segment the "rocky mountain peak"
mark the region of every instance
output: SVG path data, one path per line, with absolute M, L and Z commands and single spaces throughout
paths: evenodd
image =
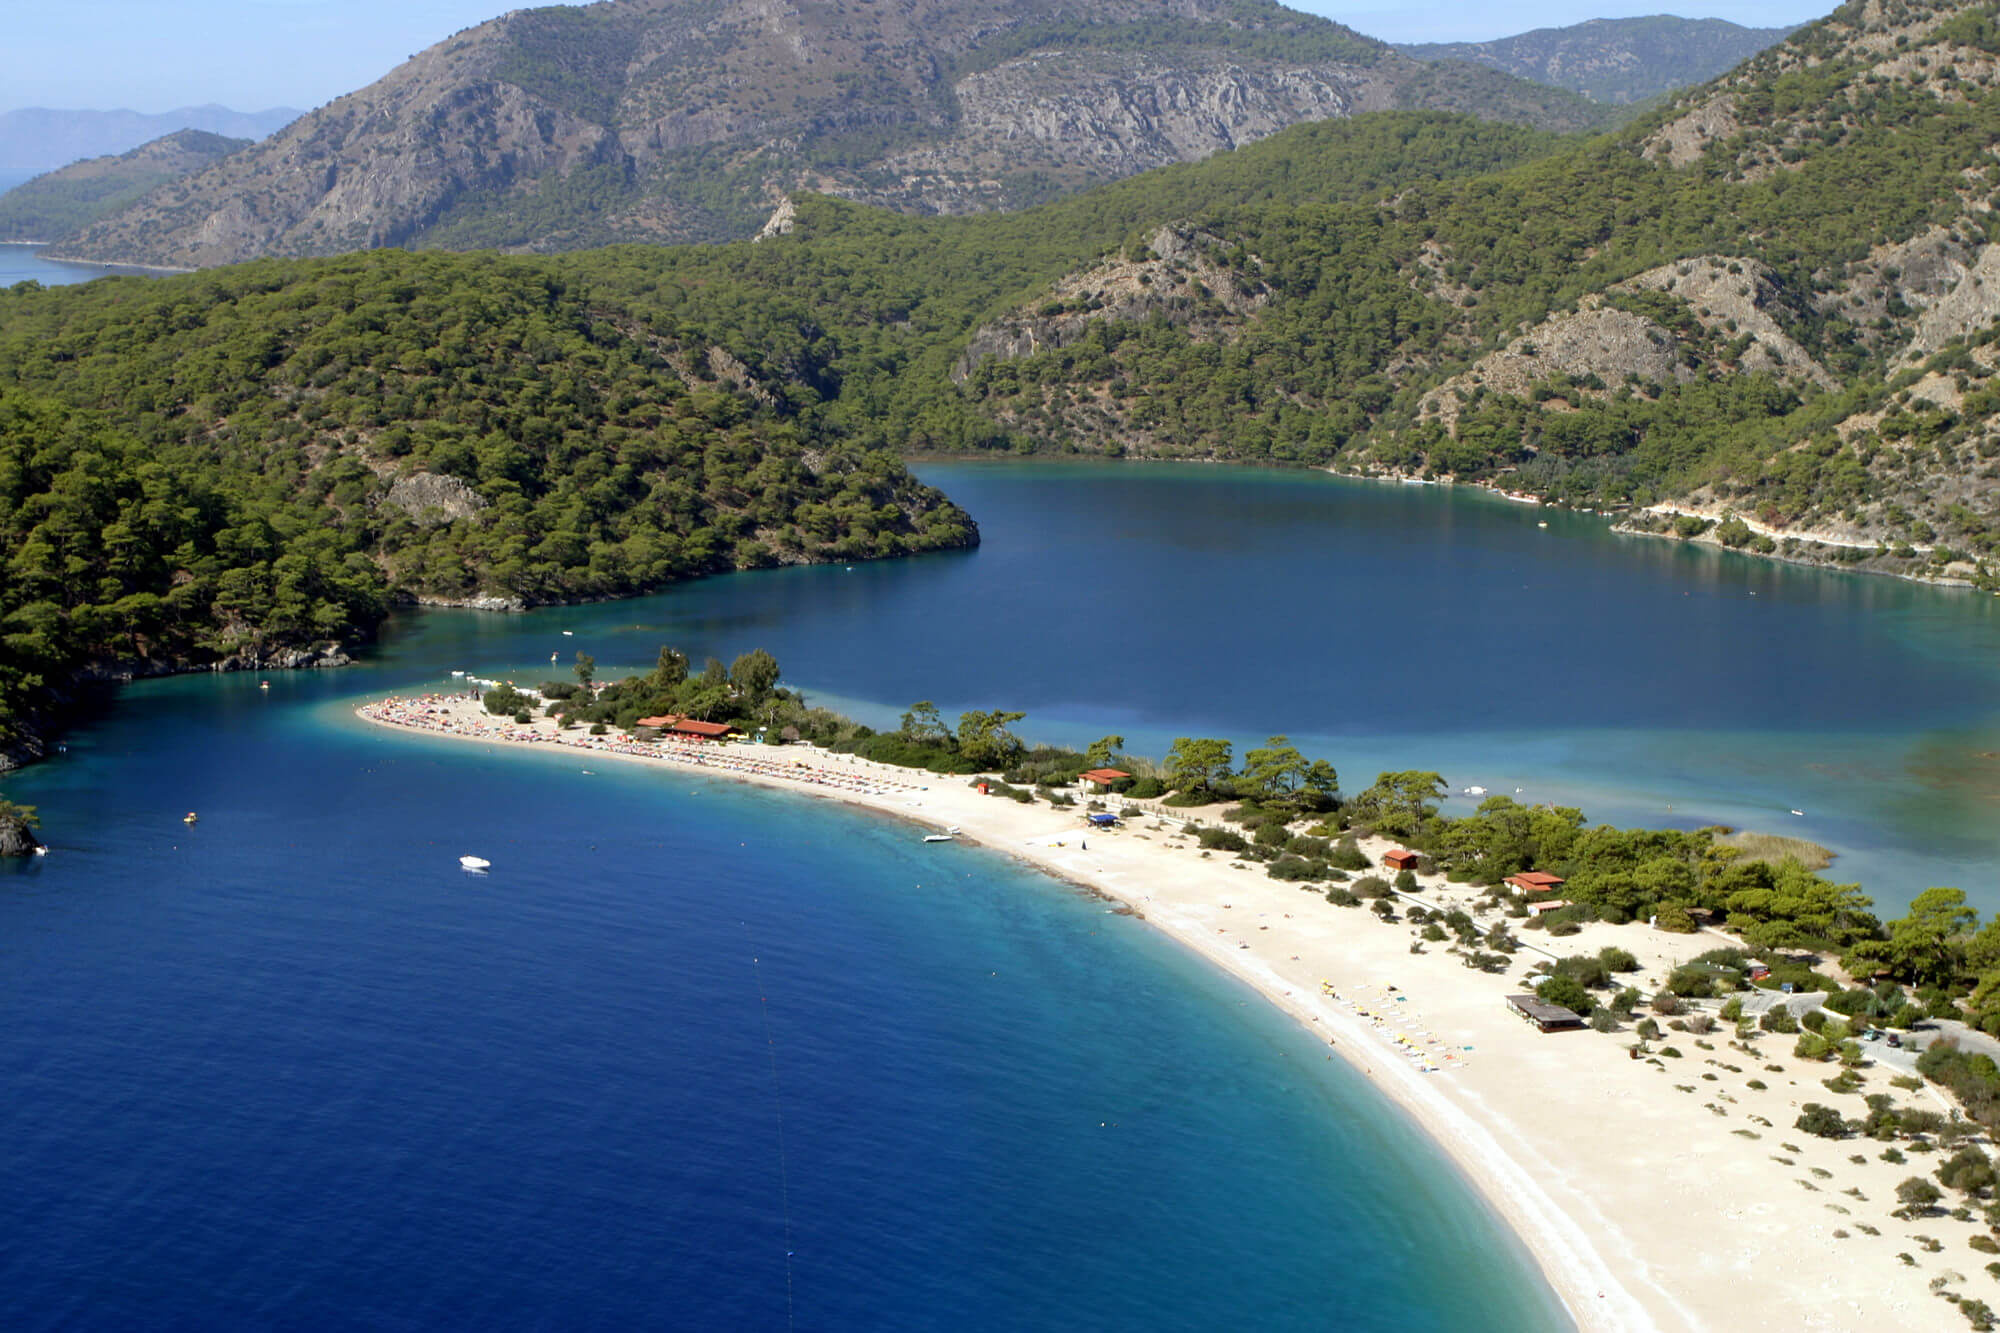
M 1241 145 L 1295 123 L 1393 107 L 1439 107 L 1580 129 L 1598 116 L 1582 101 L 1479 68 L 1449 80 L 1352 31 L 1265 0 L 908 0 L 609 0 L 595 5 L 518 10 L 438 43 L 370 85 L 304 117 L 274 138 L 61 242 L 65 256 L 196 268 L 266 255 L 313 255 L 386 245 L 555 250 L 619 241 L 678 241 L 751 236 L 778 195 L 805 187 L 909 211 L 953 213 L 1020 206 L 1103 181 Z

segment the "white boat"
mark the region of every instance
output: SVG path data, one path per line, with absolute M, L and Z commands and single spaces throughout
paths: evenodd
M 575 631 L 565 630 L 561 633 L 566 637 L 573 637 Z
M 923 839 L 924 843 L 947 843 L 955 840 L 956 830 L 952 832 L 940 833 L 925 835 Z
M 489 869 L 491 864 L 487 859 L 472 855 L 464 855 L 459 858 L 459 862 L 462 868 L 473 871 L 483 871 Z

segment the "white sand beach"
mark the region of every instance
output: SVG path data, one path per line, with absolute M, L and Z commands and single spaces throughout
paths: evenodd
M 1886 1142 L 1815 1138 L 1792 1126 L 1807 1101 L 1863 1115 L 1861 1096 L 1821 1088 L 1838 1067 L 1795 1059 L 1790 1036 L 1764 1035 L 1746 1052 L 1725 1023 L 1708 1035 L 1666 1030 L 1651 1059 L 1632 1059 L 1633 1031 L 1540 1033 L 1504 1006 L 1540 955 L 1524 948 L 1499 976 L 1470 969 L 1442 943 L 1419 944 L 1418 926 L 1327 903 L 1321 893 L 1267 878 L 1262 867 L 1200 850 L 1176 820 L 1191 815 L 1216 823 L 1216 811 L 1146 811 L 1109 830 L 1084 827 L 1082 812 L 979 795 L 966 780 L 884 766 L 803 746 L 634 742 L 491 717 L 463 696 L 379 701 L 356 710 L 366 721 L 487 746 L 574 747 L 588 759 L 677 766 L 848 802 L 916 820 L 913 838 L 946 828 L 1115 900 L 1255 988 L 1316 1035 L 1422 1125 L 1520 1235 L 1583 1329 L 1701 1330 L 1743 1325 L 1795 1330 L 1964 1329 L 1968 1321 L 1937 1290 L 2000 1306 L 2000 1286 L 1969 1242 L 1985 1225 L 1939 1213 L 1909 1222 L 1891 1218 L 1897 1183 L 1942 1159 L 1901 1143 L 1908 1162 L 1882 1161 Z M 1597 923 L 1566 939 L 1519 931 L 1523 943 L 1569 956 L 1619 944 L 1643 964 L 1633 983 L 1649 994 L 1672 964 L 1729 941 Z M 1942 1110 L 1934 1093 L 1891 1088 L 1889 1069 L 1869 1066 L 1862 1091 Z M 1468 907 L 1475 893 L 1425 876 L 1416 896 L 1427 904 Z M 1373 840 L 1362 848 L 1375 861 L 1391 844 Z

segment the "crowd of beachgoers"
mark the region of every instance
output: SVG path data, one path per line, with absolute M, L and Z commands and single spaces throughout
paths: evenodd
M 642 741 L 611 734 L 598 735 L 519 723 L 482 713 L 475 697 L 464 694 L 427 694 L 413 697 L 390 697 L 361 706 L 360 715 L 377 723 L 510 744 L 556 746 L 585 752 L 675 764 L 733 775 L 775 780 L 881 797 L 921 791 L 926 787 L 877 772 L 871 763 L 848 756 L 813 754 L 823 762 L 809 762 L 786 752 L 759 753 L 769 748 L 745 742 L 722 742 L 676 737 Z

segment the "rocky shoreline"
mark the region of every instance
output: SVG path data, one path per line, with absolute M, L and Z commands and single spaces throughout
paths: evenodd
M 127 659 L 89 664 L 77 671 L 53 691 L 53 707 L 44 714 L 21 720 L 19 737 L 0 748 L 0 773 L 13 771 L 47 756 L 51 737 L 68 723 L 89 693 L 136 680 L 208 672 L 265 671 L 336 668 L 353 662 L 343 643 L 329 640 L 312 647 L 275 647 L 241 650 L 210 662 L 171 661 L 160 659 Z

